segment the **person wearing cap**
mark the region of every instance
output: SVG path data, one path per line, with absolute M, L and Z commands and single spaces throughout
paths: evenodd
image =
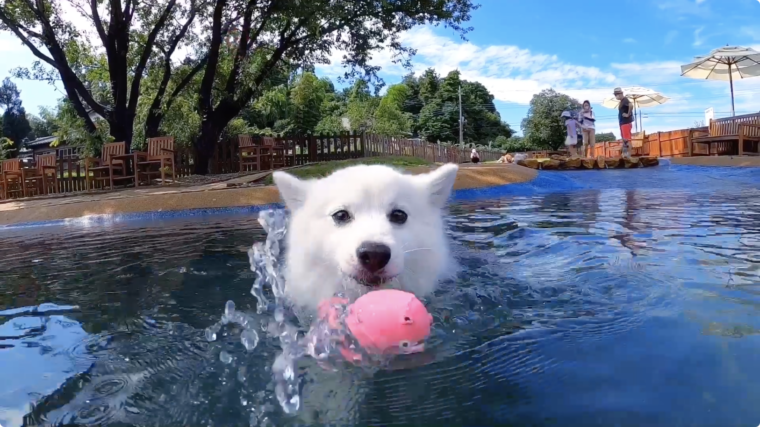
M 633 106 L 629 99 L 625 97 L 621 88 L 617 87 L 613 92 L 615 97 L 619 100 L 618 113 L 619 124 L 621 133 L 621 138 L 623 141 L 623 157 L 630 157 L 629 144 L 632 137 L 631 134 L 633 119 Z

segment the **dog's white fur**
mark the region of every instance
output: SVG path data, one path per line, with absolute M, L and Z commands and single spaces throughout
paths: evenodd
M 442 217 L 442 211 L 451 193 L 458 169 L 456 164 L 446 164 L 428 173 L 414 176 L 402 173 L 388 166 L 376 165 L 359 165 L 339 170 L 324 178 L 316 180 L 301 180 L 284 172 L 274 172 L 273 178 L 283 200 L 291 212 L 287 241 L 285 268 L 286 294 L 298 306 L 316 308 L 321 301 L 343 291 L 363 293 L 371 289 L 351 278 L 361 268 L 356 253 L 358 247 L 365 242 L 385 243 L 391 250 L 391 257 L 382 274 L 390 278 L 385 285 L 402 289 L 423 296 L 433 291 L 441 278 L 451 271 L 451 258 Z M 388 213 L 399 208 L 409 216 L 403 225 L 391 223 Z M 332 215 L 340 210 L 348 211 L 352 218 L 347 224 L 337 224 Z

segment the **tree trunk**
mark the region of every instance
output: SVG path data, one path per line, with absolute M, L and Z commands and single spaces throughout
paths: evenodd
M 213 158 L 214 152 L 221 133 L 220 128 L 211 120 L 204 120 L 201 126 L 201 132 L 194 144 L 196 151 L 196 155 L 194 167 L 194 174 L 201 175 L 207 175 L 210 171 L 210 163 Z
M 122 110 L 120 115 L 116 112 L 112 113 L 108 119 L 110 130 L 110 135 L 114 138 L 114 142 L 125 142 L 126 153 L 130 153 L 133 133 L 134 115 Z
M 145 137 L 148 138 L 154 138 L 160 136 L 159 131 L 160 125 L 163 118 L 163 113 L 158 113 L 150 112 L 146 120 Z

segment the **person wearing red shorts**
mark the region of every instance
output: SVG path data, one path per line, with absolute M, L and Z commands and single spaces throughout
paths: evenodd
M 633 106 L 629 99 L 625 97 L 621 88 L 617 87 L 613 92 L 615 97 L 619 100 L 618 113 L 619 124 L 621 133 L 621 138 L 623 141 L 622 157 L 630 157 L 630 148 L 631 132 L 633 121 Z

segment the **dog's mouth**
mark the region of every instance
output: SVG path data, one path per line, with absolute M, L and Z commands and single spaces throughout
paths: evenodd
M 362 272 L 352 275 L 352 278 L 358 283 L 367 287 L 372 288 L 377 288 L 389 282 L 395 278 L 395 276 L 389 276 L 382 274 L 372 274 L 365 272 Z

